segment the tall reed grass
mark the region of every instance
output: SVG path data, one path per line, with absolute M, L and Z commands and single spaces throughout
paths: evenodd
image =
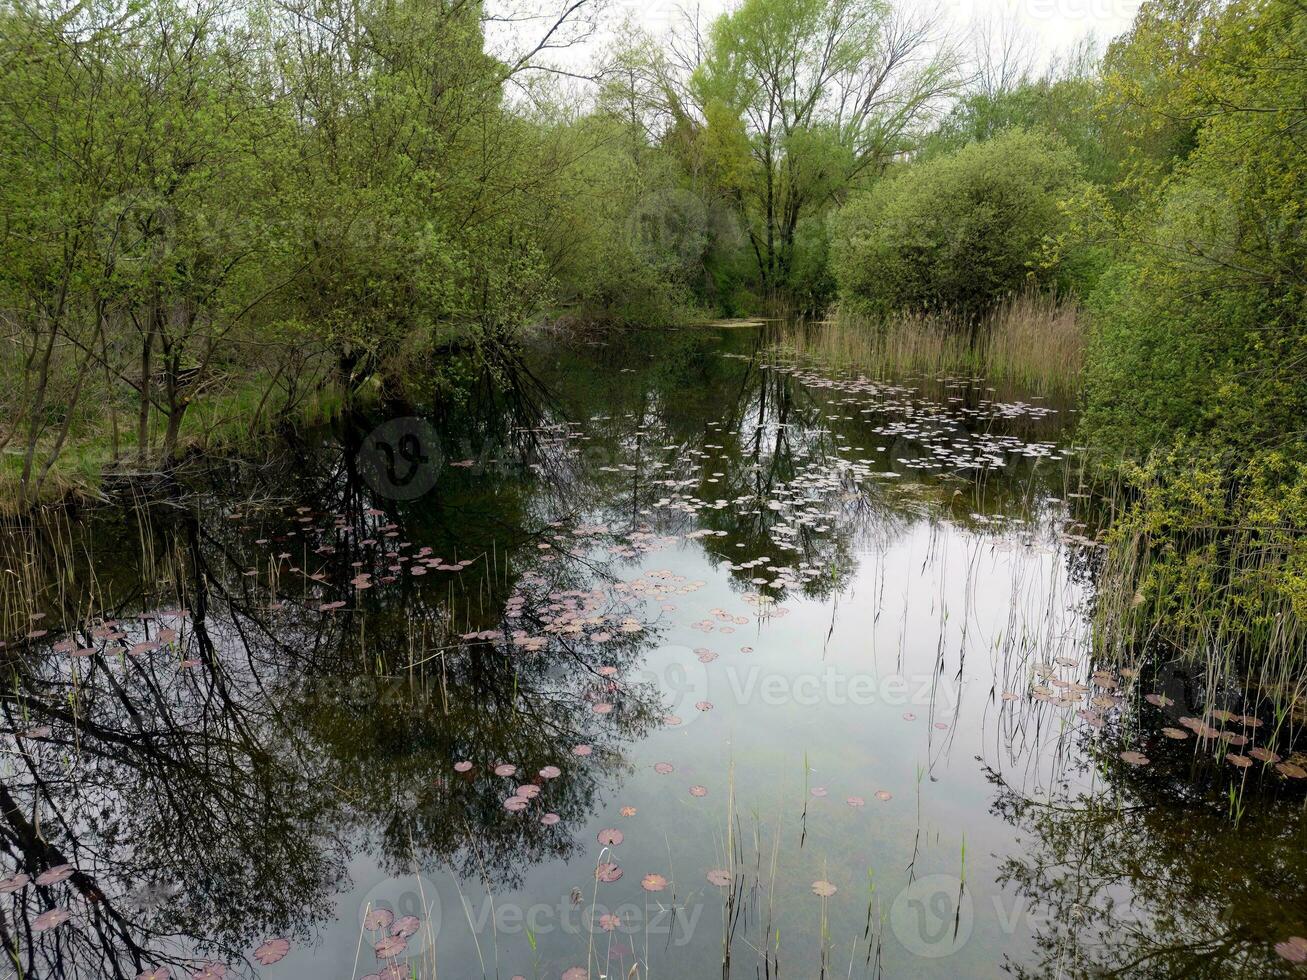
M 1109 478 L 1096 487 L 1092 501 L 1103 527 L 1104 560 L 1097 576 L 1093 626 L 1099 658 L 1115 663 L 1176 662 L 1188 668 L 1203 704 L 1216 710 L 1242 704 L 1251 709 L 1269 706 L 1278 725 L 1300 726 L 1307 721 L 1307 622 L 1303 615 L 1307 539 L 1291 508 L 1250 507 L 1245 499 L 1254 493 L 1230 491 L 1220 470 L 1178 469 L 1178 453 L 1156 455 L 1145 464 L 1122 464 L 1113 469 L 1098 467 Z
M 1028 290 L 1011 298 L 975 325 L 952 313 L 906 313 L 879 320 L 842 308 L 832 319 L 815 324 L 796 324 L 786 329 L 781 345 L 799 356 L 816 360 L 826 365 L 886 377 L 918 373 L 978 374 L 993 382 L 1017 383 L 1038 394 L 1073 394 L 1079 387 L 1084 360 L 1085 321 L 1073 300 Z
M 1214 710 L 1236 704 L 1270 708 L 1280 725 L 1307 723 L 1307 572 L 1307 555 L 1301 511 L 1265 488 L 1257 495 L 1248 489 L 1258 481 L 1247 475 L 1233 487 L 1223 468 L 1198 465 L 1199 453 L 1154 454 L 1143 464 L 1081 448 L 1076 465 L 1067 467 L 1067 492 L 1078 518 L 1097 530 L 1101 555 L 1094 572 L 1094 652 L 1101 662 L 1135 666 L 1174 664 L 1195 680 L 1194 696 Z M 977 325 L 950 314 L 906 314 L 876 320 L 845 309 L 827 321 L 786 325 L 778 341 L 783 353 L 833 370 L 853 370 L 875 377 L 896 379 L 920 375 L 969 375 L 1025 393 L 1069 399 L 1078 395 L 1085 358 L 1086 321 L 1073 300 L 1027 291 L 1012 297 Z M 1307 500 L 1302 489 L 1284 497 Z

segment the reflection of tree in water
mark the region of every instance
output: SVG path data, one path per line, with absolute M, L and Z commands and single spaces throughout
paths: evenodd
M 1029 512 L 1031 502 L 1062 486 L 1057 466 L 1014 463 L 999 471 L 969 468 L 956 473 L 912 474 L 911 481 L 868 480 L 851 462 L 865 456 L 885 470 L 900 456 L 916 458 L 923 448 L 912 440 L 870 433 L 868 417 L 852 411 L 866 399 L 807 386 L 788 371 L 776 370 L 766 354 L 773 339 L 767 332 L 689 330 L 658 334 L 656 356 L 647 335 L 620 336 L 601 346 L 550 347 L 547 378 L 566 379 L 567 413 L 590 421 L 580 451 L 587 457 L 588 493 L 577 496 L 603 507 L 604 519 L 634 527 L 642 518 L 651 530 L 664 534 L 698 533 L 705 553 L 716 566 L 767 555 L 762 567 L 731 568 L 737 587 L 780 600 L 793 591 L 815 599 L 829 599 L 855 571 L 857 553 L 870 545 L 882 551 L 917 520 L 944 516 L 954 523 L 993 531 L 985 516 Z M 948 432 L 1014 432 L 1023 419 L 999 423 L 978 415 L 950 419 Z M 959 400 L 972 408 L 984 401 L 984 392 L 972 385 Z
M 1050 801 L 1027 799 L 990 769 L 989 778 L 998 790 L 993 809 L 1019 831 L 1025 851 L 1003 861 L 998 881 L 1014 894 L 1028 917 L 1038 948 L 1028 964 L 1008 963 L 1008 970 L 1021 977 L 1105 976 L 1164 977 L 1297 975 L 1274 951 L 1274 945 L 1291 935 L 1302 935 L 1307 922 L 1307 855 L 1302 846 L 1303 812 L 1301 799 L 1251 798 L 1236 830 L 1227 800 L 1195 792 L 1183 772 L 1142 775 L 1136 772 L 1109 774 L 1109 791 Z M 1136 778 L 1148 778 L 1147 796 L 1137 796 L 1126 784 Z
M 796 478 L 826 479 L 834 458 L 834 440 L 816 404 L 788 378 L 761 369 L 756 357 L 722 358 L 716 338 L 701 331 L 681 331 L 660 339 L 658 357 L 647 364 L 617 341 L 612 348 L 574 354 L 577 361 L 615 366 L 583 369 L 565 360 L 558 371 L 591 380 L 586 386 L 569 385 L 569 411 L 589 419 L 589 441 L 580 450 L 590 460 L 591 501 L 610 524 L 645 528 L 662 535 L 696 534 L 713 565 L 768 555 L 772 566 L 821 568 L 828 574 L 760 590 L 779 600 L 796 584 L 813 597 L 827 596 L 843 577 L 832 570 L 852 571 L 854 530 L 891 515 L 847 481 L 836 479 L 820 493 L 795 495 L 794 504 L 823 509 L 824 531 L 804 513 L 787 548 L 777 547 L 778 529 L 796 516 L 791 506 L 776 510 L 768 505 L 788 492 Z M 732 569 L 732 577 L 745 591 L 757 591 L 758 569 Z M 760 337 L 739 331 L 737 344 L 756 356 Z M 616 365 L 636 365 L 622 375 Z M 628 410 L 624 414 L 610 411 L 615 404 Z
M 80 869 L 66 884 L 21 889 L 3 940 L 29 976 L 133 976 L 148 965 L 182 962 L 195 947 L 226 961 L 238 960 L 270 933 L 306 936 L 347 883 L 345 865 L 358 850 L 370 851 L 396 876 L 441 866 L 511 888 L 531 863 L 571 852 L 567 826 L 582 821 L 620 762 L 620 742 L 643 734 L 661 713 L 655 690 L 622 683 L 656 633 L 619 633 L 600 645 L 588 633 L 551 635 L 545 649 L 520 649 L 486 631 L 512 631 L 503 614 L 505 593 L 521 595 L 515 624 L 542 629 L 559 594 L 591 588 L 598 571 L 565 553 L 549 563 L 529 552 L 508 570 L 475 567 L 420 579 L 406 572 L 383 586 L 391 521 L 354 492 L 347 507 L 331 511 L 302 505 L 285 513 L 248 507 L 241 513 L 147 521 L 147 557 L 117 550 L 112 595 L 131 598 L 98 613 L 116 625 L 61 634 L 57 620 L 86 622 L 105 562 L 71 561 L 58 605 L 49 605 L 52 635 L 14 652 L 13 679 L 1 701 L 10 753 L 0 785 L 0 830 L 9 868 L 32 875 L 68 861 Z M 561 827 L 544 827 L 537 812 L 509 813 L 503 800 L 547 764 L 564 770 L 541 793 L 541 802 L 564 819 Z M 42 935 L 31 933 L 32 918 L 57 902 L 71 907 L 73 920 Z M 356 593 L 348 579 L 367 567 L 379 585 Z M 519 765 L 512 781 L 488 773 L 501 760 Z M 132 611 L 183 607 L 185 614 L 141 618 Z M 463 778 L 450 768 L 454 759 L 471 759 L 477 770 Z M 595 754 L 583 762 L 569 754 L 581 742 L 595 743 Z M 615 705 L 605 716 L 591 710 L 599 696 Z M 163 649 L 128 652 L 137 643 L 162 641 Z M 339 596 L 340 610 L 319 609 Z M 382 547 L 361 545 L 367 533 Z
M 248 701 L 224 669 L 179 672 L 162 658 L 109 652 L 67 660 L 55 652 L 23 665 L 4 701 L 5 731 L 14 748 L 4 776 L 4 837 L 11 867 L 34 877 L 53 865 L 70 862 L 80 869 L 69 884 L 42 892 L 31 885 L 19 894 L 15 922 L 23 930 L 41 905 L 69 905 L 74 921 L 37 939 L 22 935 L 11 952 L 29 976 L 132 976 L 146 965 L 171 960 L 182 951 L 175 940 L 197 933 L 215 940 L 214 952 L 227 959 L 237 947 L 255 942 L 261 926 L 288 927 L 308 920 L 340 882 L 343 854 L 332 840 L 330 799 L 287 760 L 272 738 L 266 707 Z M 32 739 L 14 735 L 35 728 L 41 737 Z
M 768 555 L 768 566 L 817 571 L 821 574 L 798 574 L 795 581 L 782 584 L 768 569 L 732 568 L 732 576 L 742 587 L 757 590 L 781 602 L 789 590 L 798 588 L 807 598 L 825 600 L 838 591 L 856 569 L 855 553 L 870 534 L 885 542 L 901 534 L 910 523 L 902 513 L 886 505 L 885 497 L 867 492 L 840 462 L 836 432 L 823 416 L 822 407 L 788 377 L 748 365 L 757 378 L 732 407 L 724 437 L 734 464 L 725 487 L 714 495 L 748 500 L 747 505 L 705 512 L 700 523 L 715 531 L 725 531 L 720 557 L 731 561 L 731 549 L 746 556 Z M 711 485 L 703 484 L 698 492 L 708 496 Z

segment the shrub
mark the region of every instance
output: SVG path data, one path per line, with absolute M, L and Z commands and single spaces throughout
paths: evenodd
M 1271 2 L 1215 6 L 1190 30 L 1142 21 L 1118 60 L 1169 83 L 1155 108 L 1153 126 L 1168 126 L 1171 119 L 1196 120 L 1191 152 L 1173 165 L 1147 203 L 1119 220 L 1126 248 L 1090 298 L 1093 322 L 1082 437 L 1110 460 L 1127 459 L 1120 472 L 1130 493 L 1112 531 L 1103 603 L 1123 643 L 1157 640 L 1208 662 L 1208 678 L 1226 675 L 1227 663 L 1238 663 L 1257 687 L 1300 698 L 1307 667 L 1307 438 L 1307 386 L 1303 369 L 1307 362 L 1307 246 L 1302 217 L 1307 211 L 1301 140 L 1307 83 L 1300 56 L 1307 41 L 1307 11 L 1296 3 Z M 1203 51 L 1180 71 L 1173 37 L 1179 34 L 1196 38 Z M 1140 85 L 1126 77 L 1110 82 L 1118 103 L 1136 103 Z
M 1058 204 L 1084 186 L 1075 155 L 1056 137 L 1030 131 L 1012 130 L 990 140 L 909 167 L 851 200 L 832 220 L 832 263 L 842 299 L 869 312 L 886 314 L 903 309 L 916 312 L 951 310 L 971 323 L 1024 285 L 1047 285 L 1057 282 L 1057 268 L 1040 262 L 1044 241 L 1062 232 L 1068 221 Z
M 1300 696 L 1307 644 L 1307 539 L 1300 530 L 1307 525 L 1307 464 L 1291 460 L 1279 451 L 1260 451 L 1236 460 L 1200 442 L 1183 440 L 1139 463 L 1127 463 L 1121 469 L 1123 500 L 1107 538 L 1108 552 L 1100 583 L 1097 624 L 1108 655 L 1129 660 L 1132 651 L 1156 645 L 1206 664 L 1209 685 L 1227 676 L 1232 666 L 1242 665 L 1253 686 L 1278 700 Z

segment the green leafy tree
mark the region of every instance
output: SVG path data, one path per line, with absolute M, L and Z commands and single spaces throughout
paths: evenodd
M 1307 247 L 1302 231 L 1307 208 L 1301 135 L 1307 119 L 1307 10 L 1288 0 L 1254 0 L 1215 7 L 1148 7 L 1116 55 L 1116 64 L 1132 68 L 1109 77 L 1112 101 L 1139 111 L 1140 164 L 1130 179 L 1151 175 L 1156 184 L 1129 213 L 1108 212 L 1106 225 L 1117 237 L 1118 259 L 1090 300 L 1095 322 L 1086 381 L 1085 436 L 1109 460 L 1128 457 L 1125 478 L 1136 497 L 1114 529 L 1111 566 L 1132 602 L 1122 616 L 1134 636 L 1163 635 L 1183 650 L 1240 651 L 1260 669 L 1259 681 L 1277 684 L 1301 669 L 1307 613 L 1307 548 L 1301 530 L 1307 515 L 1307 382 Z
M 830 207 L 857 181 L 875 178 L 895 157 L 915 144 L 921 126 L 955 83 L 955 57 L 940 45 L 927 19 L 911 17 L 877 0 L 747 0 L 735 11 L 721 16 L 711 27 L 707 55 L 695 70 L 689 89 L 696 114 L 682 121 L 741 210 L 762 291 L 781 294 L 795 287 L 801 221 Z

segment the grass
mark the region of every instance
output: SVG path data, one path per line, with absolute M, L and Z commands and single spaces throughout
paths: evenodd
M 851 369 L 886 378 L 919 373 L 978 374 L 990 381 L 1020 384 L 1036 394 L 1072 394 L 1079 389 L 1084 361 L 1085 321 L 1074 302 L 1043 293 L 1024 292 L 999 306 L 977 326 L 973 344 L 971 327 L 955 314 L 903 313 L 880 321 L 843 308 L 830 320 L 816 324 L 797 324 L 785 330 L 780 346 L 800 357 L 809 358 L 836 369 Z
M 1197 681 L 1206 705 L 1219 709 L 1238 703 L 1270 707 L 1275 716 L 1295 725 L 1307 717 L 1307 628 L 1302 612 L 1304 553 L 1300 529 L 1277 510 L 1271 519 L 1222 507 L 1222 486 L 1193 485 L 1193 476 L 1177 480 L 1127 481 L 1125 464 L 1084 453 L 1081 465 L 1067 468 L 1068 492 L 1084 501 L 1077 515 L 1102 530 L 1104 549 L 1094 574 L 1093 631 L 1095 655 L 1102 663 L 1180 665 Z M 945 314 L 904 314 L 878 321 L 844 310 L 825 322 L 784 326 L 778 345 L 782 353 L 833 371 L 855 371 L 879 378 L 898 379 L 912 376 L 967 375 L 1026 393 L 1074 398 L 1080 389 L 1087 322 L 1073 301 L 1027 291 L 1002 304 L 979 325 L 974 344 L 964 321 Z
M 1302 609 L 1302 563 L 1307 543 L 1289 515 L 1267 513 L 1264 508 L 1229 507 L 1234 497 L 1219 473 L 1194 465 L 1184 454 L 1156 453 L 1140 464 L 1082 447 L 1077 464 L 1065 469 L 1063 495 L 1070 509 L 1069 531 L 1095 552 L 1085 566 L 1092 580 L 1092 602 L 1086 609 L 1095 664 L 1132 668 L 1142 677 L 1182 676 L 1188 682 L 1189 711 L 1219 725 L 1221 710 L 1258 714 L 1266 724 L 1261 743 L 1294 742 L 1293 730 L 1307 722 L 1307 623 Z
M 115 441 L 108 412 L 93 416 L 72 432 L 33 498 L 23 504 L 20 490 L 23 461 L 21 447 L 15 446 L 0 454 L 0 517 L 12 517 L 31 507 L 71 500 L 104 500 L 103 485 L 107 475 L 132 473 L 137 467 L 137 436 L 133 406 L 121 405 L 118 412 L 119 431 Z M 304 425 L 319 424 L 340 415 L 347 397 L 338 385 L 326 384 L 301 397 L 294 405 L 288 404 L 284 390 L 271 385 L 268 376 L 257 374 L 223 392 L 211 393 L 191 406 L 184 417 L 178 441 L 178 455 L 197 449 L 238 449 L 251 446 L 285 420 Z M 147 467 L 157 466 L 157 443 L 166 420 L 154 413 L 152 419 L 154 448 L 147 456 Z M 52 449 L 44 441 L 37 446 L 34 482 Z

